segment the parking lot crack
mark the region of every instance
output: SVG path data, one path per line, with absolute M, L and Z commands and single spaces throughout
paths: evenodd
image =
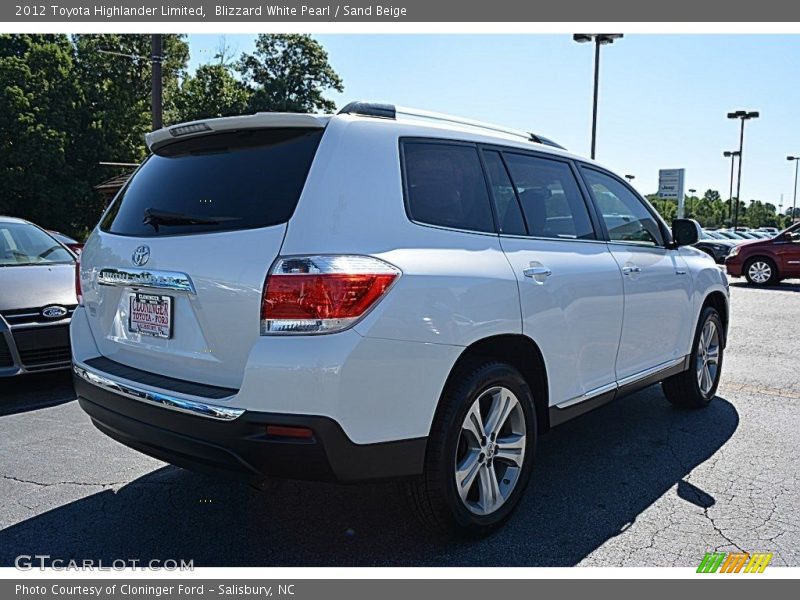
M 56 482 L 43 482 L 15 477 L 7 475 L 0 475 L 0 478 L 9 481 L 20 483 L 35 485 L 41 487 L 49 487 L 67 485 L 95 487 L 111 487 L 124 484 L 127 482 L 107 482 L 109 483 L 99 482 L 60 481 Z

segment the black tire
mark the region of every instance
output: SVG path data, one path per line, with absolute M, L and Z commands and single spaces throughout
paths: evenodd
M 745 277 L 749 284 L 760 287 L 776 285 L 780 279 L 776 264 L 770 258 L 757 256 L 749 259 L 744 263 L 743 272 Z M 753 278 L 750 272 L 752 266 L 759 263 L 763 263 L 769 271 L 769 275 L 767 279 L 763 280 Z
M 456 372 L 442 395 L 429 436 L 423 475 L 409 483 L 409 496 L 414 510 L 422 524 L 439 532 L 474 538 L 488 535 L 500 526 L 511 514 L 521 498 L 530 479 L 537 438 L 537 423 L 532 394 L 525 380 L 516 368 L 506 363 L 494 361 L 465 365 Z M 487 400 L 487 391 L 501 386 L 514 394 L 524 417 L 524 428 L 520 424 L 518 412 L 514 412 L 516 422 L 525 432 L 525 446 L 522 463 L 514 484 L 504 502 L 493 512 L 483 515 L 472 512 L 459 494 L 456 482 L 456 468 L 465 440 L 462 428 L 468 413 L 477 400 L 480 406 Z M 499 469 L 498 473 L 512 464 L 495 458 L 494 463 L 490 460 L 483 466 Z M 477 492 L 472 486 L 480 484 L 483 474 L 478 466 L 474 484 L 464 487 Z M 507 485 L 509 481 L 504 473 L 497 481 Z
M 707 406 L 715 396 L 719 383 L 723 364 L 725 340 L 725 332 L 721 318 L 716 309 L 712 307 L 706 307 L 702 312 L 699 320 L 692 347 L 691 360 L 689 369 L 662 381 L 662 388 L 668 401 L 676 407 L 687 408 L 702 408 Z M 703 355 L 699 350 L 700 342 L 704 329 L 709 322 L 713 323 L 718 335 L 717 347 L 718 355 L 712 385 L 705 390 L 701 388 L 698 372 Z

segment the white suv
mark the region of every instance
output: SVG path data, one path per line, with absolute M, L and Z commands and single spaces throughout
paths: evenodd
M 76 386 L 81 406 L 100 430 L 126 445 L 177 465 L 245 478 L 282 477 L 348 482 L 405 477 L 422 518 L 438 527 L 478 535 L 494 529 L 513 511 L 530 477 L 538 434 L 617 397 L 660 381 L 670 403 L 700 408 L 711 400 L 718 384 L 728 321 L 728 280 L 708 256 L 690 246 L 699 236 L 695 221 L 676 221 L 671 232 L 650 205 L 620 177 L 537 136 L 444 115 L 358 101 L 334 115 L 260 114 L 195 122 L 160 130 L 146 136 L 151 154 L 117 196 L 86 243 L 77 278 L 82 303 L 73 316 L 71 333 Z

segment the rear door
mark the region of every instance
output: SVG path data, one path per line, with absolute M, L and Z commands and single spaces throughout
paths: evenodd
M 324 129 L 306 128 L 244 129 L 190 137 L 161 147 L 147 159 L 114 201 L 84 249 L 81 268 L 84 303 L 96 343 L 104 356 L 133 367 L 168 376 L 216 385 L 238 388 L 251 346 L 258 337 L 262 289 L 269 266 L 279 254 L 288 221 L 299 200 Z
M 608 235 L 608 246 L 622 273 L 625 295 L 624 319 L 616 368 L 618 381 L 637 376 L 649 369 L 673 363 L 688 354 L 696 324 L 692 308 L 692 280 L 687 266 L 679 251 L 666 248 L 664 234 L 652 210 L 622 181 L 609 173 L 582 165 L 581 170 Z
M 503 248 L 517 277 L 521 303 L 523 331 L 540 345 L 547 366 L 551 405 L 580 400 L 613 390 L 615 377 L 614 369 L 623 316 L 622 283 L 619 268 L 604 242 L 598 239 L 587 202 L 582 194 L 572 162 L 539 155 L 486 148 L 483 154 L 493 193 Z

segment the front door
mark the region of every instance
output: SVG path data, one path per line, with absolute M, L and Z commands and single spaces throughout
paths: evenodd
M 696 325 L 692 311 L 693 286 L 687 265 L 677 250 L 666 248 L 664 235 L 649 207 L 622 181 L 604 172 L 583 166 L 582 172 L 608 233 L 608 246 L 622 274 L 625 305 L 621 339 L 616 364 L 616 373 L 618 381 L 637 376 L 648 370 L 677 362 L 689 353 Z

